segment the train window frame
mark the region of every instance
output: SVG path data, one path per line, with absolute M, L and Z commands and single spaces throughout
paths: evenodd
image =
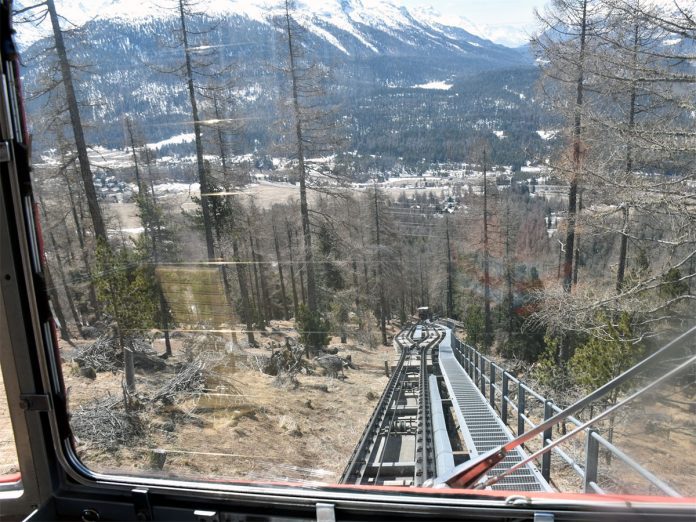
M 12 229 L 10 221 L 18 215 L 9 211 L 8 204 L 19 203 L 19 185 L 17 176 L 12 176 L 12 168 L 3 169 L 0 206 L 0 256 L 0 345 L 0 365 L 3 375 L 20 472 L 19 480 L 7 483 L 0 493 L 0 512 L 4 516 L 26 514 L 27 510 L 38 507 L 40 499 L 52 490 L 49 468 L 45 453 L 45 418 L 31 403 L 31 398 L 41 396 L 42 386 L 37 382 L 33 358 L 36 354 L 30 347 L 28 326 L 34 324 L 25 322 L 26 306 L 32 302 L 27 299 L 29 292 L 21 290 L 32 286 L 32 281 L 26 279 L 22 264 L 26 257 L 18 253 L 16 242 L 22 239 L 18 233 L 11 237 Z
M 25 129 L 21 127 L 21 101 L 15 105 L 2 100 L 3 144 L 9 155 L 1 165 L 0 194 L 0 356 L 22 479 L 15 488 L 0 489 L 0 519 L 17 519 L 34 510 L 27 520 L 52 520 L 65 517 L 87 520 L 111 519 L 156 520 L 242 520 L 246 517 L 335 520 L 338 514 L 351 519 L 372 519 L 387 516 L 439 519 L 492 517 L 534 519 L 543 514 L 560 516 L 613 520 L 633 520 L 636 515 L 690 517 L 691 499 L 668 499 L 660 497 L 634 497 L 633 507 L 621 496 L 578 495 L 531 493 L 525 495 L 483 491 L 385 487 L 333 486 L 310 487 L 291 484 L 200 481 L 97 473 L 82 465 L 72 446 L 66 399 L 55 341 L 55 332 L 48 297 L 43 286 L 41 264 L 40 227 L 35 219 Z M 3 56 L 3 88 L 6 76 L 16 72 Z M 20 122 L 12 135 L 6 134 L 13 126 L 11 122 Z M 12 2 L 2 2 L 3 11 Z

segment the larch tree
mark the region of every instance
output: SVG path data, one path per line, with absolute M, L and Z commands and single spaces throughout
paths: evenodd
M 152 168 L 153 159 L 151 153 L 131 119 L 127 117 L 125 121 L 128 143 L 133 160 L 134 171 L 138 192 L 136 203 L 144 232 L 139 245 L 143 251 L 143 257 L 149 261 L 148 269 L 143 273 L 151 278 L 158 304 L 157 319 L 164 338 L 165 346 L 165 357 L 172 356 L 172 347 L 170 337 L 170 328 L 173 318 L 160 281 L 157 278 L 157 267 L 163 261 L 172 261 L 174 257 L 172 246 L 175 242 L 172 237 L 172 232 L 166 225 L 164 212 L 156 198 Z
M 388 345 L 386 329 L 386 324 L 387 308 L 385 296 L 384 278 L 383 253 L 384 246 L 383 243 L 383 234 L 382 230 L 383 220 L 380 207 L 384 203 L 380 201 L 380 196 L 376 181 L 373 184 L 373 196 L 372 198 L 373 208 L 375 243 L 376 254 L 375 257 L 377 278 L 378 290 L 378 307 L 379 313 L 378 315 L 382 340 L 382 345 Z
M 576 288 L 573 296 L 562 295 L 553 289 L 547 289 L 542 307 L 535 316 L 555 331 L 587 333 L 610 342 L 611 332 L 621 317 L 630 317 L 636 342 L 682 324 L 695 298 L 686 284 L 695 277 L 692 261 L 696 255 L 696 219 L 693 202 L 693 181 L 695 176 L 696 144 L 692 114 L 696 107 L 693 45 L 696 40 L 693 6 L 679 1 L 670 6 L 639 0 L 604 0 L 593 4 L 594 13 L 603 15 L 592 26 L 592 45 L 584 63 L 585 99 L 582 110 L 582 143 L 592 143 L 583 154 L 582 172 L 587 198 L 585 220 L 595 236 L 603 235 L 618 244 L 613 284 L 594 288 Z M 547 69 L 563 68 L 565 63 L 558 55 L 547 53 Z M 661 291 L 674 282 L 675 274 L 685 290 L 675 293 Z M 636 253 L 632 261 L 631 247 Z
M 200 103 L 202 84 L 211 65 L 208 55 L 200 52 L 200 48 L 195 40 L 203 39 L 210 29 L 206 13 L 196 10 L 198 2 L 191 0 L 173 0 L 167 7 L 176 18 L 175 30 L 159 44 L 181 54 L 181 58 L 160 63 L 160 59 L 155 63 L 149 63 L 148 66 L 159 73 L 178 75 L 185 84 L 193 129 L 196 160 L 196 172 L 201 194 L 200 201 L 202 224 L 206 248 L 207 260 L 211 261 L 216 258 L 211 205 L 211 189 L 204 159 L 203 125 Z M 193 24 L 201 24 L 193 28 Z M 202 24 L 204 30 L 200 30 Z
M 54 45 L 42 51 L 48 54 L 54 54 L 58 73 L 39 93 L 31 93 L 32 98 L 58 92 L 65 105 L 64 109 L 68 112 L 81 180 L 86 198 L 95 235 L 106 244 L 107 238 L 106 228 L 98 202 L 93 180 L 92 171 L 88 154 L 88 147 L 84 132 L 74 72 L 77 67 L 70 60 L 68 46 L 66 42 L 66 32 L 61 25 L 61 17 L 56 8 L 54 0 L 45 0 L 29 5 L 19 4 L 13 13 L 18 19 L 19 23 L 38 24 L 47 18 L 50 23 Z
M 79 169 L 83 187 L 87 202 L 95 236 L 106 244 L 108 240 L 106 229 L 103 218 L 97 199 L 82 121 L 80 114 L 73 74 L 73 69 L 68 57 L 63 31 L 60 25 L 59 17 L 53 0 L 46 0 L 45 4 L 51 24 L 55 45 L 55 50 L 60 66 L 63 87 L 79 164 Z
M 306 278 L 306 283 L 300 286 L 306 289 L 307 315 L 314 316 L 313 321 L 317 324 L 324 323 L 319 319 L 322 313 L 318 279 L 316 268 L 311 213 L 308 195 L 309 189 L 318 190 L 322 188 L 312 181 L 309 159 L 312 155 L 326 155 L 335 153 L 339 142 L 336 138 L 335 123 L 332 119 L 333 112 L 328 109 L 328 97 L 326 89 L 329 72 L 328 68 L 308 57 L 303 28 L 294 15 L 295 5 L 293 0 L 284 0 L 281 9 L 282 14 L 276 18 L 276 25 L 282 35 L 282 45 L 287 58 L 281 71 L 287 82 L 287 129 L 286 137 L 292 158 L 295 162 L 296 177 L 299 188 L 299 206 L 303 245 L 303 264 L 300 274 L 301 279 Z M 335 178 L 331 172 L 323 172 Z M 319 346 L 313 346 L 311 350 L 316 350 Z M 321 339 L 320 335 L 311 339 Z
M 563 111 L 567 118 L 567 133 L 570 151 L 556 167 L 569 183 L 566 231 L 563 253 L 562 278 L 564 290 L 570 293 L 573 281 L 573 260 L 575 252 L 575 241 L 578 191 L 585 159 L 586 148 L 583 117 L 586 103 L 587 64 L 596 24 L 597 12 L 597 0 L 553 0 L 544 12 L 536 12 L 540 27 L 538 35 L 532 39 L 532 45 L 547 83 L 546 91 L 553 100 L 552 106 Z

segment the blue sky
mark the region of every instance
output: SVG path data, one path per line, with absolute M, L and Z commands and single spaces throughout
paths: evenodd
M 487 29 L 493 39 L 503 44 L 507 36 L 512 42 L 525 39 L 525 33 L 533 30 L 535 26 L 533 11 L 535 7 L 540 8 L 545 5 L 546 0 L 400 0 L 405 6 L 432 6 L 443 14 L 455 14 L 466 18 L 475 24 Z

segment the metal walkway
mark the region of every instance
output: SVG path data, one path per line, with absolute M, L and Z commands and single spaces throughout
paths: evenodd
M 452 348 L 451 331 L 448 327 L 439 347 L 439 365 L 463 436 L 472 458 L 491 450 L 511 440 L 513 437 L 496 412 L 486 400 L 455 358 Z M 535 467 L 527 465 L 501 480 L 492 486 L 492 490 L 539 491 L 553 491 Z M 495 475 L 511 467 L 526 457 L 524 451 L 518 448 L 509 454 L 491 470 L 491 474 Z

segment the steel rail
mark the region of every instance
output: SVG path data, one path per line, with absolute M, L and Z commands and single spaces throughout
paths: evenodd
M 385 389 L 341 478 L 340 483 L 360 484 L 369 479 L 371 483 L 376 483 L 384 473 L 387 455 L 386 451 L 388 442 L 395 437 L 394 431 L 400 415 L 399 402 L 409 389 L 408 384 L 412 382 L 419 387 L 417 397 L 418 403 L 416 420 L 423 419 L 425 429 L 419 429 L 416 424 L 415 436 L 423 435 L 423 444 L 419 451 L 417 440 L 414 449 L 413 465 L 410 460 L 408 466 L 413 468 L 413 484 L 418 486 L 420 482 L 418 474 L 419 462 L 426 464 L 425 469 L 427 474 L 427 463 L 431 461 L 430 450 L 427 432 L 430 420 L 425 418 L 426 414 L 422 412 L 421 385 L 423 366 L 423 359 L 441 337 L 436 326 L 421 324 L 421 330 L 425 335 L 418 340 L 412 338 L 418 325 L 412 325 L 402 330 L 394 339 L 396 344 L 401 350 L 399 361 Z M 409 372 L 408 368 L 416 368 L 412 363 L 420 354 L 421 364 L 417 366 L 419 373 L 418 379 L 412 380 L 413 373 Z M 411 418 L 408 425 L 413 426 Z M 427 371 L 427 360 L 425 370 Z
M 426 403 L 424 399 L 425 390 L 427 386 L 425 382 L 425 375 L 427 371 L 427 350 L 423 350 L 420 355 L 420 368 L 418 398 L 416 441 L 416 464 L 414 468 L 414 484 L 419 485 L 427 479 L 428 471 L 429 455 L 426 447 L 428 442 L 428 438 L 431 434 L 430 429 L 429 414 L 426 408 Z
M 383 466 L 386 454 L 387 445 L 395 423 L 398 416 L 398 405 L 400 400 L 404 394 L 404 386 L 406 382 L 407 373 L 405 370 L 405 366 L 403 366 L 398 385 L 397 386 L 398 393 L 395 400 L 393 397 L 388 405 L 388 412 L 384 419 L 391 413 L 388 423 L 382 422 L 378 431 L 382 431 L 386 423 L 387 431 L 384 437 L 384 442 L 376 474 L 374 480 L 376 484 L 380 476 Z M 408 354 L 409 366 L 414 354 L 409 350 Z
M 365 452 L 369 443 L 373 441 L 375 432 L 378 431 L 382 424 L 381 420 L 385 414 L 385 410 L 389 405 L 398 381 L 402 378 L 401 371 L 404 362 L 407 355 L 407 351 L 402 351 L 396 367 L 370 419 L 367 424 L 362 436 L 353 453 L 339 483 L 349 483 L 350 478 L 356 475 L 356 467 L 362 460 L 362 456 Z
M 434 338 L 425 345 L 420 354 L 421 358 L 419 381 L 418 425 L 416 439 L 416 471 L 420 459 L 420 467 L 422 472 L 420 476 L 414 476 L 414 484 L 420 485 L 432 475 L 436 473 L 435 469 L 434 448 L 434 439 L 432 427 L 432 413 L 430 403 L 429 378 L 428 371 L 428 358 L 432 352 L 434 347 L 438 345 L 444 335 L 435 324 L 425 327 L 434 332 Z M 419 447 L 419 436 L 421 443 Z

